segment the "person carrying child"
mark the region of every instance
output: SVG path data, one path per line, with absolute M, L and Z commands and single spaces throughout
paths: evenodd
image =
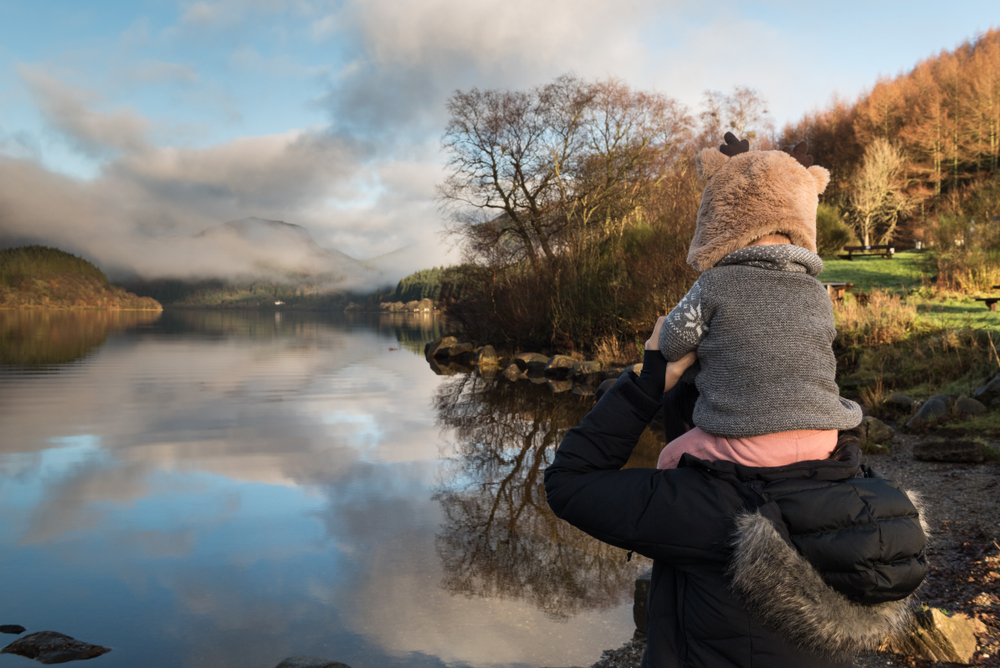
M 557 516 L 600 540 L 654 560 L 647 604 L 643 668 L 850 668 L 857 652 L 873 649 L 911 623 L 914 594 L 927 572 L 926 532 L 916 498 L 863 464 L 855 429 L 862 416 L 856 404 L 840 399 L 834 380 L 831 302 L 814 277 L 822 265 L 814 254 L 816 196 L 827 186 L 828 172 L 802 164 L 804 145 L 789 153 L 774 151 L 749 152 L 729 134 L 721 151 L 707 149 L 698 155 L 699 174 L 708 179 L 690 257 L 703 273 L 684 301 L 656 324 L 647 342 L 642 372 L 626 371 L 605 391 L 581 423 L 566 433 L 544 475 L 547 502 Z M 682 376 L 690 377 L 697 359 L 700 369 L 695 380 L 701 394 L 693 410 L 694 435 L 667 446 L 668 469 L 623 468 L 644 431 Z M 753 242 L 780 233 L 791 242 L 768 245 Z

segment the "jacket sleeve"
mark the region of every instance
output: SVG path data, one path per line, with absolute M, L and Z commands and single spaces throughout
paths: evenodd
M 676 361 L 689 352 L 695 350 L 707 334 L 713 310 L 709 297 L 704 274 L 695 283 L 685 296 L 667 316 L 661 329 L 659 345 L 662 354 L 670 362 Z
M 659 402 L 646 396 L 634 383 L 635 376 L 631 372 L 622 375 L 578 426 L 567 433 L 544 477 L 548 503 L 557 516 L 602 541 L 653 558 L 684 562 L 725 561 L 728 552 L 717 548 L 728 543 L 732 512 L 742 504 L 734 488 L 695 468 L 663 470 L 634 468 L 621 470 L 641 434 L 659 407 Z

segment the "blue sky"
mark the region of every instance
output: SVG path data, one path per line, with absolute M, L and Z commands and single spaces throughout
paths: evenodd
M 636 87 L 664 92 L 697 112 L 702 93 L 746 84 L 762 93 L 779 127 L 839 94 L 852 101 L 881 75 L 895 75 L 1000 23 L 996 2 L 797 2 L 530 0 L 261 0 L 89 2 L 0 0 L 0 240 L 43 240 L 112 265 L 137 251 L 132 242 L 193 234 L 224 221 L 255 215 L 305 225 L 320 244 L 363 259 L 406 247 L 413 268 L 458 260 L 440 238 L 442 218 L 433 196 L 443 173 L 439 142 L 446 120 L 444 101 L 454 89 L 533 86 L 570 71 L 585 78 L 617 77 Z

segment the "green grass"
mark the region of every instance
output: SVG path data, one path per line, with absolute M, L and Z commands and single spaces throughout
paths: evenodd
M 909 292 L 922 286 L 926 277 L 919 267 L 918 262 L 924 251 L 904 251 L 895 254 L 894 259 L 885 259 L 880 256 L 870 256 L 858 257 L 854 260 L 824 259 L 824 270 L 817 278 L 823 282 L 847 282 L 854 283 L 853 292 L 866 292 L 876 287 L 899 292 Z
M 955 297 L 942 299 L 920 299 L 917 303 L 917 307 L 922 323 L 934 327 L 940 327 L 948 329 L 969 329 L 996 332 L 1000 334 L 1000 312 L 992 312 L 985 306 L 984 302 L 976 301 L 971 297 L 960 298 Z M 995 335 L 994 340 L 1000 347 L 1000 335 Z

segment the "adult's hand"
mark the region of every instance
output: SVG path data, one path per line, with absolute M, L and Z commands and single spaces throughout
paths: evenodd
M 692 351 L 675 362 L 668 363 L 660 351 L 659 346 L 660 332 L 666 316 L 661 316 L 657 320 L 652 333 L 645 343 L 645 351 L 642 370 L 638 378 L 638 384 L 650 397 L 658 399 L 661 395 L 674 387 L 682 375 L 697 359 L 696 353 Z

